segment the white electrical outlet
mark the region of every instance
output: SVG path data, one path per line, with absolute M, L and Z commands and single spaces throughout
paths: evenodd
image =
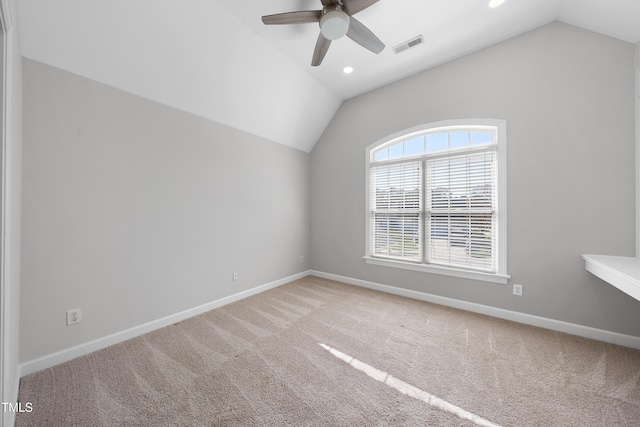
M 232 279 L 233 281 L 237 281 L 238 279 L 238 274 L 237 272 L 233 272 L 232 275 Z
M 302 254 L 299 258 L 299 262 L 302 263 L 304 263 L 305 258 L 304 257 Z
M 524 295 L 523 294 L 523 285 L 519 284 L 514 284 L 513 287 L 513 295 L 520 296 Z
M 77 309 L 68 310 L 66 313 L 67 319 L 67 323 L 65 324 L 70 325 L 75 324 L 80 322 L 82 317 L 81 315 L 81 311 L 78 307 Z

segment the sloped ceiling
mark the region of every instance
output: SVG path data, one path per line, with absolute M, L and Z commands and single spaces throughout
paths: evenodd
M 321 67 L 310 67 L 311 57 L 319 29 L 317 25 L 264 26 L 259 18 L 263 15 L 292 11 L 321 9 L 320 0 L 108 0 L 20 0 L 19 5 L 20 32 L 23 56 L 63 69 L 126 91 L 251 133 L 309 153 L 343 100 L 503 40 L 555 20 L 559 20 L 633 43 L 640 43 L 640 0 L 508 0 L 498 8 L 488 8 L 488 0 L 382 0 L 358 14 L 357 18 L 377 35 L 388 47 L 379 55 L 374 55 L 346 38 L 334 41 Z M 424 36 L 425 43 L 396 56 L 390 48 L 420 34 Z M 347 64 L 356 70 L 348 76 L 341 71 Z

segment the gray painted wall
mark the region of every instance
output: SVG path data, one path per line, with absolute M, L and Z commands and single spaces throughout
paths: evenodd
M 591 253 L 634 256 L 635 236 L 635 196 L 634 45 L 556 22 L 344 102 L 313 151 L 311 161 L 312 185 L 311 218 L 312 269 L 321 271 L 632 335 L 640 337 L 640 302 L 586 272 L 580 254 Z M 387 135 L 416 125 L 449 119 L 478 117 L 507 119 L 508 155 L 508 270 L 512 278 L 508 286 L 364 264 L 363 258 L 365 245 L 365 147 Z M 511 283 L 524 284 L 524 297 L 512 296 Z
M 282 145 L 185 113 L 40 63 L 24 59 L 23 259 L 20 360 L 28 361 L 307 270 L 309 262 L 299 263 L 299 255 L 309 256 L 310 155 Z M 81 307 L 83 322 L 65 327 L 65 310 Z M 233 271 L 238 272 L 239 281 L 231 281 Z

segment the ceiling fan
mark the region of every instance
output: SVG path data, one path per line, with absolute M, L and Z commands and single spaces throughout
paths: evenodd
M 321 64 L 333 40 L 337 40 L 345 35 L 360 45 L 376 54 L 381 53 L 385 46 L 377 36 L 352 16 L 375 3 L 379 0 L 321 0 L 323 6 L 322 10 L 290 12 L 263 16 L 262 20 L 264 24 L 269 25 L 301 24 L 308 23 L 319 23 L 320 31 L 314 51 L 311 66 L 317 66 Z

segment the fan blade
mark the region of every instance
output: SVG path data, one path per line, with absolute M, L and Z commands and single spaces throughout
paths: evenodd
M 343 0 L 343 8 L 348 15 L 353 15 L 361 11 L 378 2 L 380 0 Z
M 283 13 L 271 15 L 262 16 L 262 22 L 267 25 L 297 24 L 311 23 L 315 23 L 319 22 L 323 11 L 320 10 L 316 11 L 303 11 Z
M 384 50 L 385 46 L 379 38 L 359 21 L 352 17 L 350 17 L 350 23 L 348 31 L 346 35 L 357 43 L 376 54 L 378 54 Z
M 318 37 L 313 56 L 311 66 L 319 66 L 322 62 L 331 44 L 331 40 L 327 39 L 320 33 Z
M 337 0 L 321 0 L 323 6 L 331 6 L 337 4 Z

